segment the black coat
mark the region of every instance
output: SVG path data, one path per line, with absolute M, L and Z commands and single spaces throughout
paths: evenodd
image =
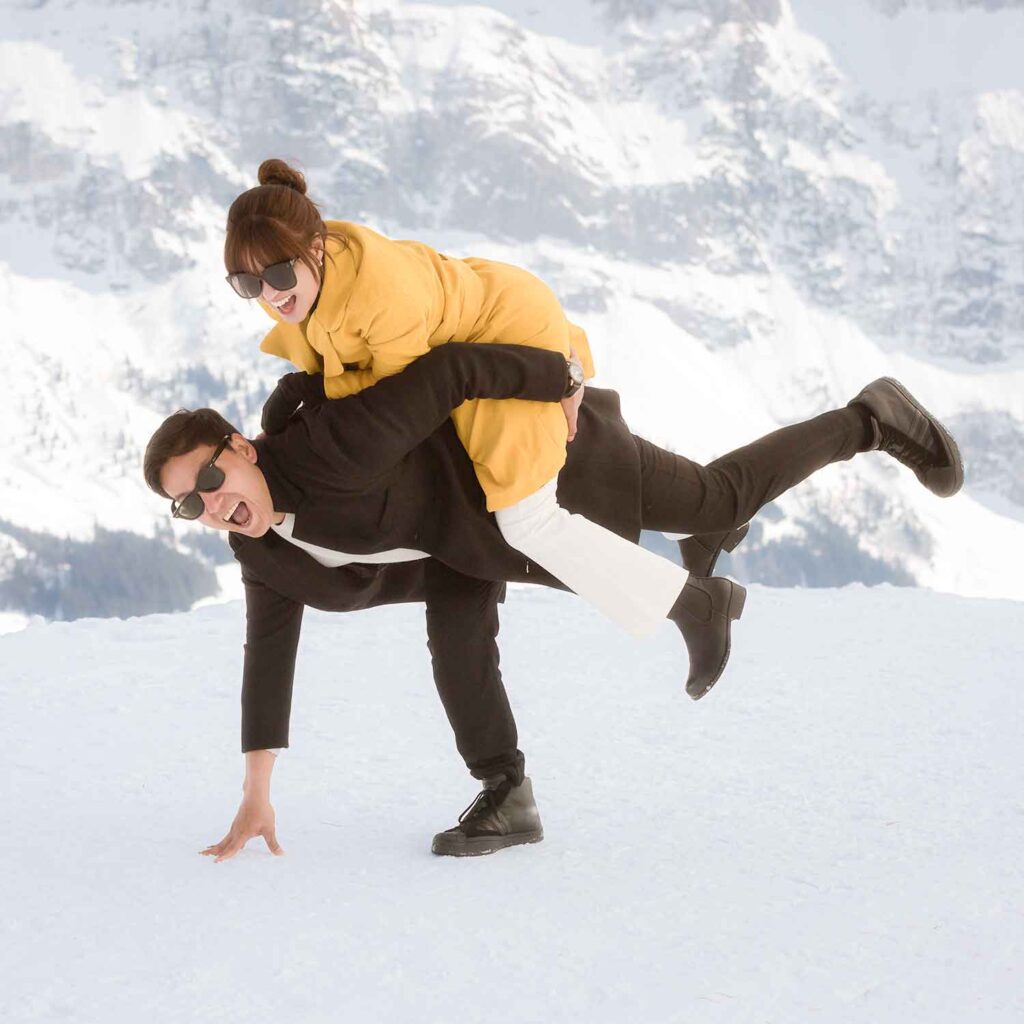
M 558 354 L 523 346 L 448 344 L 434 350 L 401 372 L 358 394 L 300 411 L 285 431 L 253 442 L 277 512 L 295 513 L 294 536 L 299 540 L 356 554 L 370 554 L 397 548 L 418 548 L 467 578 L 529 582 L 561 587 L 559 581 L 504 542 L 449 417 L 453 409 L 469 398 L 558 400 L 566 384 L 565 362 Z M 339 612 L 408 601 L 431 602 L 425 561 L 327 568 L 271 531 L 258 540 L 231 533 L 230 543 L 241 565 L 246 591 L 247 633 L 243 688 L 242 750 L 286 746 L 293 675 L 303 605 Z M 558 478 L 559 503 L 635 542 L 640 534 L 640 464 L 633 437 L 621 417 L 616 393 L 588 387 L 581 410 L 577 439 L 568 446 L 568 460 Z

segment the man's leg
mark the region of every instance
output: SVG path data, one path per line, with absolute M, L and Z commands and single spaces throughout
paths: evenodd
M 825 465 L 848 458 L 869 446 L 872 435 L 870 413 L 858 406 L 825 414 L 813 420 L 780 430 L 704 466 L 664 450 L 639 437 L 634 437 L 641 464 L 642 524 L 645 528 L 694 534 L 691 544 L 699 544 L 697 553 L 706 566 L 714 563 L 720 546 L 734 547 L 742 537 L 744 525 L 763 505 Z M 742 615 L 746 590 L 731 581 L 715 577 L 703 578 L 694 571 L 668 616 L 682 632 L 691 659 L 686 691 L 695 700 L 704 696 L 721 677 L 731 649 L 731 622 Z
M 813 419 L 777 430 L 704 466 L 664 450 L 639 437 L 634 438 L 641 461 L 642 523 L 647 529 L 696 534 L 733 530 L 749 521 L 759 509 L 823 467 L 869 449 L 873 439 L 870 413 L 860 404 L 822 414 Z
M 431 654 L 435 684 L 455 736 L 457 749 L 474 777 L 481 780 L 507 774 L 516 784 L 523 779 L 524 757 L 517 747 L 517 728 L 502 680 L 496 638 L 499 630 L 498 605 L 506 584 L 464 576 L 432 558 L 425 567 L 426 617 L 429 650 Z
M 871 449 L 884 452 L 912 470 L 922 485 L 941 498 L 955 494 L 963 484 L 963 464 L 957 445 L 943 425 L 898 381 L 882 377 L 865 387 L 846 407 L 776 431 L 703 467 L 635 437 L 642 468 L 642 522 L 646 528 L 696 534 L 734 530 L 752 518 L 760 508 L 825 466 Z
M 488 854 L 509 846 L 540 841 L 544 837 L 529 778 L 524 776 L 524 757 L 517 747 L 517 728 L 501 677 L 496 639 L 499 627 L 497 606 L 506 584 L 466 577 L 432 558 L 425 568 L 428 642 L 438 692 L 455 735 L 457 747 L 473 776 L 483 781 L 485 787 L 454 828 L 435 835 L 432 848 L 435 854 L 461 856 Z
M 712 565 L 721 545 L 732 547 L 741 539 L 740 529 L 760 508 L 828 464 L 847 459 L 860 452 L 878 449 L 912 469 L 923 486 L 942 498 L 956 493 L 963 484 L 963 465 L 956 443 L 945 428 L 897 381 L 883 377 L 866 386 L 848 406 L 774 432 L 703 467 L 687 459 L 665 451 L 640 438 L 634 438 L 641 463 L 642 493 L 642 524 L 647 528 L 694 534 L 699 542 L 689 552 Z M 728 580 L 691 576 L 670 615 L 682 631 L 691 655 L 691 674 L 686 690 L 695 700 L 707 692 L 721 674 L 729 655 L 730 623 L 743 609 L 744 593 Z

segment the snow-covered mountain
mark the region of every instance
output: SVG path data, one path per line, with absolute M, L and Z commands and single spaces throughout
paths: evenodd
M 151 1024 L 263 1020 L 315 1024 L 352 1020 L 399 1024 L 551 1024 L 822 1022 L 830 1024 L 1018 1024 L 1024 1015 L 1020 976 L 1024 891 L 1020 666 L 1024 657 L 1023 606 L 889 586 L 838 590 L 752 589 L 727 673 L 699 705 L 685 698 L 683 642 L 669 624 L 643 644 L 607 628 L 603 618 L 567 594 L 514 591 L 502 611 L 502 666 L 545 831 L 544 842 L 466 862 L 431 856 L 431 835 L 451 826 L 478 789 L 460 761 L 432 683 L 421 609 L 406 605 L 348 615 L 306 614 L 293 704 L 291 744 L 275 765 L 272 795 L 284 857 L 272 858 L 261 839 L 219 865 L 197 852 L 225 835 L 240 800 L 238 689 L 245 612 L 240 604 L 133 620 L 49 624 L 0 638 L 0 876 L 2 880 L 0 1019 L 21 1024 L 135 1024 L 142 1006 Z M 564 658 L 567 634 L 588 656 Z
M 256 352 L 266 321 L 225 286 L 220 256 L 225 208 L 270 154 L 299 161 L 324 212 L 460 254 L 484 255 L 523 264 L 546 279 L 593 339 L 601 383 L 619 388 L 634 429 L 697 458 L 710 458 L 781 424 L 842 403 L 880 374 L 899 376 L 959 435 L 969 470 L 964 494 L 940 503 L 882 455 L 835 467 L 774 505 L 731 566 L 739 575 L 774 583 L 911 582 L 964 593 L 1024 597 L 1024 199 L 1019 186 L 1024 168 L 1024 3 L 767 0 L 581 0 L 543 7 L 527 0 L 468 6 L 373 0 L 268 0 L 253 4 L 55 0 L 14 5 L 0 32 L 0 351 L 8 394 L 1 407 L 0 603 L 57 616 L 85 588 L 100 612 L 122 607 L 121 550 L 139 533 L 182 583 L 173 607 L 213 587 L 209 574 L 189 575 L 199 559 L 223 558 L 224 544 L 166 522 L 165 509 L 141 484 L 142 446 L 162 416 L 182 405 L 215 404 L 249 430 L 268 385 L 285 367 Z M 84 553 L 100 528 L 108 548 L 102 580 Z

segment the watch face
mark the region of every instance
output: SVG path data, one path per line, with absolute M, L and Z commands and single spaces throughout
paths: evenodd
M 584 374 L 582 368 L 578 364 L 570 363 L 569 366 L 569 374 L 575 385 L 582 385 L 584 382 Z

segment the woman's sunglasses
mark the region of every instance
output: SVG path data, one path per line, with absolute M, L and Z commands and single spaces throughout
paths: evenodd
M 265 282 L 276 291 L 285 291 L 295 287 L 297 282 L 294 264 L 298 261 L 298 257 L 290 260 L 269 265 L 258 274 L 239 272 L 228 274 L 226 280 L 240 297 L 248 299 L 257 298 L 262 294 L 262 283 Z
M 230 440 L 230 435 L 226 435 L 219 444 L 210 460 L 198 472 L 194 489 L 179 502 L 171 501 L 171 517 L 192 520 L 198 519 L 203 513 L 205 506 L 200 492 L 213 492 L 224 484 L 225 472 L 215 464 Z

